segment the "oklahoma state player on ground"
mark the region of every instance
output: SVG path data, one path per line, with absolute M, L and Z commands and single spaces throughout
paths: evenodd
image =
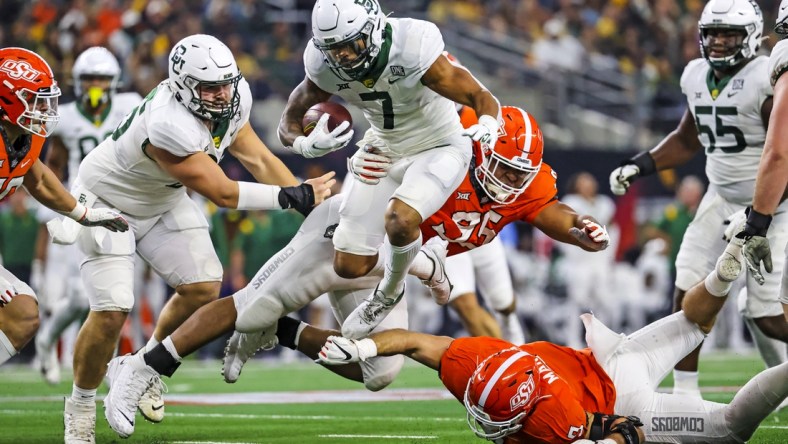
M 113 231 L 124 231 L 128 229 L 127 222 L 115 212 L 88 208 L 74 198 L 63 186 L 51 170 L 40 161 L 39 157 L 45 138 L 51 134 L 59 119 L 57 108 L 60 92 L 50 67 L 39 55 L 26 49 L 9 47 L 0 49 L 0 202 L 15 193 L 20 186 L 24 186 L 33 197 L 44 205 L 70 217 L 83 225 L 102 226 Z M 32 338 L 38 327 L 38 313 L 36 297 L 31 288 L 5 269 L 0 266 L 0 364 L 8 360 Z

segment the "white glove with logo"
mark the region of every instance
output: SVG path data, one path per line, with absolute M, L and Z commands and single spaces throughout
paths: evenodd
M 573 226 L 569 231 L 569 234 L 577 240 L 584 246 L 594 251 L 600 251 L 605 249 L 608 247 L 610 239 L 605 227 L 589 219 L 583 219 L 584 228 L 582 230 Z
M 612 171 L 609 179 L 611 191 L 616 195 L 624 195 L 633 181 L 633 179 L 639 176 L 640 170 L 638 166 L 633 164 L 627 164 L 617 168 Z
M 381 178 L 386 177 L 392 165 L 391 159 L 383 155 L 372 152 L 375 148 L 367 146 L 358 150 L 353 156 L 348 159 L 348 171 L 358 180 L 363 183 L 370 185 L 375 185 L 379 183 Z
M 478 123 L 467 128 L 463 133 L 463 135 L 468 136 L 474 141 L 494 147 L 498 137 L 498 132 L 500 125 L 497 119 L 489 115 L 483 115 L 478 118 Z
M 329 336 L 326 342 L 319 353 L 317 362 L 327 365 L 341 365 L 365 361 L 369 358 L 377 356 L 377 347 L 373 340 L 368 338 L 359 340 L 351 339 L 339 336 Z
M 306 158 L 314 158 L 322 156 L 345 147 L 351 139 L 354 133 L 352 129 L 343 135 L 343 132 L 350 126 L 350 122 L 345 121 L 340 124 L 332 131 L 328 132 L 327 129 L 329 114 L 324 113 L 317 122 L 315 127 L 308 136 L 300 136 L 296 138 L 293 144 L 293 149 L 296 153 L 301 155 Z
M 93 227 L 96 226 L 101 226 L 112 232 L 124 232 L 128 230 L 129 226 L 127 221 L 118 213 L 112 210 L 105 208 L 88 208 L 78 202 L 73 210 L 66 215 L 83 226 Z
M 729 242 L 734 239 L 736 235 L 743 230 L 747 219 L 747 216 L 744 209 L 742 209 L 733 213 L 726 218 L 723 223 L 726 227 L 723 234 L 723 240 Z
M 0 276 L 0 309 L 9 303 L 18 294 L 16 288 L 6 279 Z

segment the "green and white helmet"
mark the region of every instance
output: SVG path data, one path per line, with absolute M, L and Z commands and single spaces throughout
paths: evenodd
M 760 8 L 754 0 L 711 0 L 704 8 L 698 25 L 700 33 L 700 49 L 703 56 L 714 69 L 725 70 L 737 65 L 744 61 L 754 57 L 761 45 L 763 34 L 763 17 Z M 742 34 L 741 41 L 734 47 L 730 48 L 730 52 L 722 57 L 711 57 L 709 33 L 711 29 L 740 30 Z
M 115 56 L 105 47 L 95 46 L 87 49 L 80 54 L 75 61 L 72 72 L 75 96 L 81 101 L 87 101 L 89 92 L 82 89 L 82 83 L 83 77 L 104 77 L 110 80 L 110 86 L 96 102 L 106 103 L 116 92 L 121 74 L 121 68 Z
M 213 36 L 202 34 L 196 34 L 184 38 L 173 46 L 169 58 L 169 85 L 176 99 L 190 110 L 193 114 L 205 119 L 218 121 L 227 119 L 235 115 L 240 104 L 240 96 L 238 92 L 238 83 L 242 77 L 231 50 L 223 43 Z M 211 102 L 201 99 L 200 89 L 205 86 L 231 85 L 231 99 L 226 103 L 219 103 Z
M 788 0 L 782 0 L 779 7 L 778 14 L 774 28 L 775 32 L 779 34 L 784 36 L 788 35 Z

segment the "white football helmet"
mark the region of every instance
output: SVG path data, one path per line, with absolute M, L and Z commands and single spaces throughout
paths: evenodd
M 240 102 L 240 98 L 237 86 L 242 77 L 231 50 L 215 37 L 203 34 L 196 34 L 184 38 L 173 46 L 169 58 L 169 85 L 177 100 L 199 117 L 210 120 L 223 120 L 231 118 L 237 112 Z M 205 87 L 230 85 L 229 101 L 210 101 L 201 99 L 201 89 Z
M 788 34 L 788 0 L 782 0 L 779 7 L 778 14 L 776 22 L 774 29 L 776 33 L 784 36 Z
M 72 71 L 74 86 L 74 91 L 77 98 L 84 103 L 91 100 L 91 104 L 95 109 L 99 105 L 107 102 L 115 93 L 120 79 L 121 70 L 117 60 L 109 50 L 103 47 L 96 46 L 89 48 L 81 53 L 77 58 L 74 64 Z M 100 95 L 87 91 L 83 91 L 82 86 L 83 77 L 103 77 L 110 80 L 110 85 L 108 90 L 103 90 Z
M 713 69 L 725 70 L 737 65 L 743 61 L 754 57 L 761 45 L 763 34 L 763 17 L 760 8 L 754 0 L 711 0 L 704 8 L 698 25 L 700 33 L 700 49 L 703 56 Z M 737 46 L 732 48 L 730 52 L 723 57 L 711 57 L 709 29 L 732 29 L 741 31 L 742 37 Z
M 332 71 L 341 79 L 346 81 L 361 80 L 371 69 L 383 43 L 386 24 L 386 17 L 381 10 L 379 3 L 375 0 L 317 0 L 312 13 L 312 21 L 313 43 L 323 54 L 326 62 Z M 347 59 L 350 54 L 356 55 L 351 59 Z

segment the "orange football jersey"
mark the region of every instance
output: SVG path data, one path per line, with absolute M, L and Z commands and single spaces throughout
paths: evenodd
M 539 375 L 541 386 L 540 397 L 531 413 L 525 418 L 523 428 L 510 438 L 509 442 L 532 443 L 570 443 L 585 436 L 587 420 L 585 412 L 613 414 L 616 392 L 612 381 L 596 361 L 589 349 L 577 350 L 545 342 L 535 342 L 518 346 L 524 351 L 537 357 L 534 374 Z M 491 355 L 514 346 L 507 341 L 486 337 L 468 337 L 454 340 L 441 358 L 439 374 L 444 386 L 462 403 L 468 382 L 480 362 Z
M 4 132 L 0 131 L 0 201 L 2 201 L 15 192 L 18 187 L 22 186 L 24 177 L 32 166 L 39 158 L 45 139 L 37 135 L 28 135 L 20 136 L 18 143 L 25 143 L 20 147 L 15 147 L 18 155 L 14 156 L 9 154 L 7 147 L 8 142 Z

